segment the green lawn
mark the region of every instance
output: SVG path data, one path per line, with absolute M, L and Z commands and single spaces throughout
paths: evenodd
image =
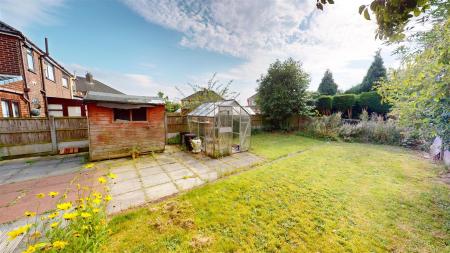
M 217 252 L 414 252 L 450 252 L 450 189 L 436 179 L 437 168 L 409 151 L 393 147 L 362 144 L 328 143 L 292 135 L 270 134 L 259 134 L 252 139 L 252 151 L 269 159 L 304 150 L 300 153 L 210 184 L 174 198 L 114 217 L 111 222 L 112 236 L 104 250 L 115 252 L 187 252 L 194 251 Z

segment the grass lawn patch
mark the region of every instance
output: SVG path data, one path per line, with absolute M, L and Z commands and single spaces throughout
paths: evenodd
M 450 189 L 436 179 L 437 167 L 418 157 L 412 152 L 399 148 L 377 145 L 346 143 L 326 143 L 294 135 L 260 134 L 253 139 L 253 151 L 270 159 L 303 149 L 307 151 L 286 158 L 196 189 L 185 194 L 114 217 L 109 225 L 112 230 L 110 241 L 103 249 L 112 252 L 293 252 L 450 252 Z M 273 144 L 282 145 L 279 150 Z

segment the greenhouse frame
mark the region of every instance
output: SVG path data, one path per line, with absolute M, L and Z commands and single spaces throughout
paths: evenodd
M 223 101 L 203 103 L 188 114 L 188 123 L 189 131 L 194 134 L 202 140 L 202 150 L 207 155 L 216 158 L 226 156 L 239 152 L 248 151 L 250 147 L 251 133 L 251 118 L 249 112 L 246 110 L 234 100 L 225 100 Z

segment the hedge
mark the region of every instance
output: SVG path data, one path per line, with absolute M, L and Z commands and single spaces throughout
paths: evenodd
M 333 104 L 333 97 L 331 96 L 320 96 L 317 100 L 316 106 L 317 110 L 319 110 L 320 113 L 323 114 L 327 115 L 331 113 L 332 108 Z
M 388 111 L 389 113 L 390 105 L 386 104 L 387 103 L 382 103 L 381 97 L 376 91 L 373 91 L 369 92 L 364 92 L 359 95 L 359 103 L 362 108 L 367 110 L 370 114 L 374 112 L 380 114 L 386 114 Z
M 354 94 L 344 94 L 342 95 L 337 95 L 333 97 L 333 110 L 343 112 L 347 112 L 348 118 L 351 118 L 352 116 L 352 108 L 355 103 L 356 97 Z

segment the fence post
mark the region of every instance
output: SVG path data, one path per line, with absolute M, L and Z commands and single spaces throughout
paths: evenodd
M 49 116 L 50 133 L 52 144 L 52 152 L 56 154 L 58 153 L 57 140 L 56 129 L 54 116 Z

